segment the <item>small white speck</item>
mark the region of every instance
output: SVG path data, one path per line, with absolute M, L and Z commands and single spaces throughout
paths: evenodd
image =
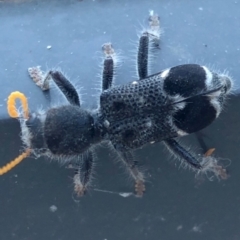
M 106 120 L 104 121 L 104 125 L 107 129 L 108 128 L 110 124 L 108 120 Z
M 152 127 L 152 123 L 150 119 L 146 124 L 147 129 L 148 128 Z
M 203 8 L 201 7 L 197 8 L 201 11 L 203 11 Z
M 154 144 L 155 142 L 156 141 L 151 141 L 150 144 Z
M 50 45 L 49 45 L 45 48 L 50 49 L 53 47 Z
M 178 225 L 176 229 L 177 231 L 182 230 L 183 226 L 182 225 L 179 225 L 179 227 Z
M 134 194 L 130 192 L 131 193 L 126 192 L 125 193 L 123 192 L 122 192 L 118 193 L 120 192 L 115 192 L 111 191 L 98 189 L 93 189 L 96 191 L 105 193 L 116 194 L 122 197 L 126 197 L 125 198 L 130 196 L 134 195 Z
M 160 219 L 162 222 L 166 221 L 166 219 L 165 218 L 161 216 Z
M 201 225 L 194 225 L 192 229 L 193 232 L 202 232 L 201 227 Z
M 106 34 L 106 31 L 104 31 L 103 34 Z
M 57 207 L 55 205 L 52 205 L 52 207 L 51 205 L 49 209 L 52 213 L 53 212 L 57 211 Z
M 154 15 L 154 11 L 152 10 L 150 10 L 149 13 L 150 16 L 153 16 Z
M 125 197 L 125 198 L 133 195 L 133 193 L 119 193 L 120 196 Z
M 138 83 L 139 82 L 136 81 L 132 82 L 133 85 L 138 84 Z

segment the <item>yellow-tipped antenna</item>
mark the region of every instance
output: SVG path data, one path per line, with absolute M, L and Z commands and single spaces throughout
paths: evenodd
M 8 113 L 12 118 L 16 118 L 20 117 L 16 108 L 16 99 L 19 99 L 21 102 L 23 109 L 24 118 L 27 119 L 29 118 L 29 114 L 27 98 L 26 97 L 23 93 L 17 91 L 11 93 L 8 98 L 7 105 Z M 0 168 L 0 175 L 2 175 L 6 173 L 12 169 L 17 165 L 24 159 L 30 155 L 31 151 L 31 149 L 27 149 L 26 151 L 21 154 L 16 158 L 4 166 Z
M 7 107 L 9 115 L 13 118 L 15 118 L 19 117 L 16 107 L 16 99 L 19 99 L 21 101 L 23 108 L 24 114 L 24 118 L 28 119 L 29 117 L 28 104 L 26 96 L 23 93 L 16 91 L 17 92 L 13 92 L 9 95 L 7 103 Z
M 17 165 L 24 159 L 28 156 L 30 155 L 31 151 L 30 149 L 27 149 L 25 152 L 20 155 L 15 159 L 10 162 L 4 166 L 0 168 L 0 175 L 2 175 L 6 173 L 12 169 Z

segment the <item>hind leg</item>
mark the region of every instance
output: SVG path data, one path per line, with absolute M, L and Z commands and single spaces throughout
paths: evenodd
M 138 166 L 138 162 L 134 157 L 132 152 L 130 151 L 126 151 L 118 149 L 117 151 L 123 162 L 126 165 L 127 169 L 131 176 L 135 181 L 135 188 L 136 196 L 141 197 L 142 197 L 145 191 L 144 176 L 144 174 L 140 171 Z

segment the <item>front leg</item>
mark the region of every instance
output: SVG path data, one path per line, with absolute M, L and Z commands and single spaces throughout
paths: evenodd
M 80 107 L 80 100 L 77 91 L 71 82 L 59 71 L 55 71 L 51 70 L 46 73 L 43 72 L 39 66 L 35 67 L 33 67 L 28 69 L 29 74 L 32 79 L 36 84 L 38 86 L 44 91 L 49 90 L 50 86 L 50 81 L 53 80 L 54 82 L 69 102 L 70 104 L 75 105 Z
M 78 197 L 81 197 L 86 194 L 88 186 L 90 185 L 90 182 L 93 169 L 93 152 L 91 151 L 90 150 L 85 158 L 84 156 L 81 160 L 81 162 L 73 163 L 70 168 L 73 168 L 74 170 L 74 176 L 73 180 L 74 184 L 74 191 Z
M 129 172 L 135 181 L 135 186 L 136 196 L 141 197 L 142 197 L 145 190 L 144 180 L 144 176 L 142 172 L 138 169 L 138 161 L 134 159 L 133 153 L 129 151 L 119 151 L 118 149 L 117 153 L 118 152 L 121 158 L 121 159 L 125 164 L 126 165 Z

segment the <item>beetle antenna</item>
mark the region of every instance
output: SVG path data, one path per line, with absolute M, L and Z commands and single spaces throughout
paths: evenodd
M 26 97 L 23 93 L 17 91 L 11 93 L 8 98 L 7 105 L 8 114 L 13 118 L 19 118 L 20 116 L 16 108 L 16 99 L 20 99 L 23 109 L 23 116 L 26 120 L 27 119 L 29 118 L 29 114 L 27 98 Z M 2 175 L 6 173 L 12 169 L 17 165 L 24 159 L 30 155 L 31 151 L 32 150 L 28 149 L 26 151 L 21 154 L 16 158 L 4 166 L 0 168 L 0 175 Z

